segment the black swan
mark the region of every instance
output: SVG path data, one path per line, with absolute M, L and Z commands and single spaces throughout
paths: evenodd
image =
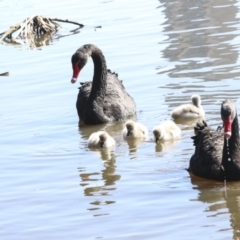
M 192 137 L 194 141 L 195 148 L 195 152 L 190 160 L 189 171 L 195 175 L 201 177 L 221 181 L 225 180 L 230 181 L 240 180 L 240 147 L 239 132 L 238 119 L 235 104 L 232 100 L 224 100 L 221 106 L 221 117 L 223 122 L 223 126 L 224 132 L 220 126 L 216 131 L 207 126 L 206 122 L 198 123 L 195 128 L 194 127 L 196 136 Z
M 188 119 L 203 118 L 205 114 L 204 110 L 201 105 L 201 99 L 199 95 L 193 95 L 191 96 L 192 104 L 184 104 L 177 107 L 172 111 L 171 115 L 173 119 L 180 119 L 178 118 L 184 119 Z
M 80 70 L 84 67 L 88 59 L 91 55 L 94 65 L 94 74 L 92 82 L 88 82 L 82 83 L 79 92 L 76 105 L 79 118 L 86 124 L 95 124 L 104 123 L 112 121 L 123 120 L 136 113 L 136 106 L 134 101 L 132 97 L 127 93 L 122 83 L 118 78 L 118 74 L 114 73 L 107 69 L 106 61 L 104 56 L 101 50 L 96 46 L 92 44 L 86 44 L 77 50 L 73 55 L 71 61 L 72 61 L 73 75 L 71 82 L 75 83 L 78 77 Z

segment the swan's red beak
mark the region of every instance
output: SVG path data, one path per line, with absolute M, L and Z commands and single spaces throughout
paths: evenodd
M 80 69 L 78 65 L 79 65 L 79 61 L 72 66 L 73 70 L 73 75 L 71 80 L 71 84 L 72 82 L 74 84 L 77 80 L 78 76 L 80 72 Z
M 232 122 L 230 116 L 228 118 L 224 120 L 224 136 L 227 140 L 228 139 L 231 137 L 232 133 Z

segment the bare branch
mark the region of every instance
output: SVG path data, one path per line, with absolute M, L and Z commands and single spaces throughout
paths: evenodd
M 21 25 L 20 24 L 16 24 L 15 26 L 10 27 L 7 31 L 2 34 L 3 35 L 0 39 L 0 41 L 10 35 L 14 32 L 18 30 L 19 29 Z
M 60 22 L 64 22 L 74 24 L 80 26 L 81 29 L 84 25 L 76 22 L 55 18 L 48 18 L 40 16 L 33 16 L 35 17 L 30 17 L 26 19 L 21 23 L 15 25 L 11 27 L 6 31 L 2 33 L 0 33 L 0 43 L 11 44 L 27 44 L 31 48 L 35 48 L 36 46 L 48 44 L 51 39 L 52 39 L 52 35 L 57 32 L 60 27 L 61 27 L 56 21 Z M 16 36 L 11 36 L 14 34 Z
M 1 73 L 0 76 L 9 76 L 9 72 L 3 72 L 5 73 Z
M 66 20 L 55 18 L 50 18 L 51 21 L 56 21 L 69 23 L 77 25 L 81 27 L 84 27 L 84 25 L 77 22 L 69 21 L 67 18 Z

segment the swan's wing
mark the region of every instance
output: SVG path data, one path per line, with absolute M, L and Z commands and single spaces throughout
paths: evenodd
M 96 112 L 98 112 L 98 117 L 103 116 L 99 113 L 104 113 L 104 116 L 110 120 L 118 120 L 125 119 L 130 116 L 135 114 L 136 110 L 136 106 L 134 101 L 132 97 L 127 93 L 122 83 L 118 78 L 118 74 L 115 73 L 108 70 L 107 76 L 107 80 L 106 93 L 103 101 L 96 101 Z M 84 120 L 86 111 L 87 104 L 91 90 L 92 86 L 92 82 L 84 82 L 86 83 L 81 83 L 81 87 L 79 88 L 79 92 L 77 101 L 76 106 L 77 106 L 78 114 L 80 119 Z
M 105 115 L 111 119 L 113 120 L 117 120 L 126 119 L 129 115 L 134 115 L 136 111 L 136 107 L 135 103 L 133 99 L 126 91 L 121 81 L 118 79 L 116 74 L 111 72 L 108 72 L 107 79 L 107 89 L 106 94 L 104 100 L 104 106 L 103 110 Z
M 220 180 L 222 179 L 222 175 L 221 164 L 222 160 L 223 144 L 224 138 L 222 133 L 218 131 L 214 130 L 207 126 L 206 122 L 198 123 L 195 128 L 195 132 L 196 136 L 192 137 L 195 147 L 195 152 L 190 160 L 189 172 L 190 171 L 195 175 L 206 178 Z

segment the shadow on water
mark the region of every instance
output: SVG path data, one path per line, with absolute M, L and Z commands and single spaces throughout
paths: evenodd
M 193 189 L 198 190 L 199 192 L 197 200 L 208 204 L 208 209 L 205 211 L 210 213 L 209 217 L 217 217 L 221 214 L 226 214 L 226 208 L 229 214 L 229 219 L 230 225 L 233 231 L 232 239 L 240 239 L 240 182 L 227 182 L 226 184 L 223 182 L 217 182 L 210 180 L 199 178 L 195 176 L 190 175 L 192 186 L 193 184 Z M 225 231 L 229 229 L 227 226 L 223 229 L 219 229 L 219 231 Z

